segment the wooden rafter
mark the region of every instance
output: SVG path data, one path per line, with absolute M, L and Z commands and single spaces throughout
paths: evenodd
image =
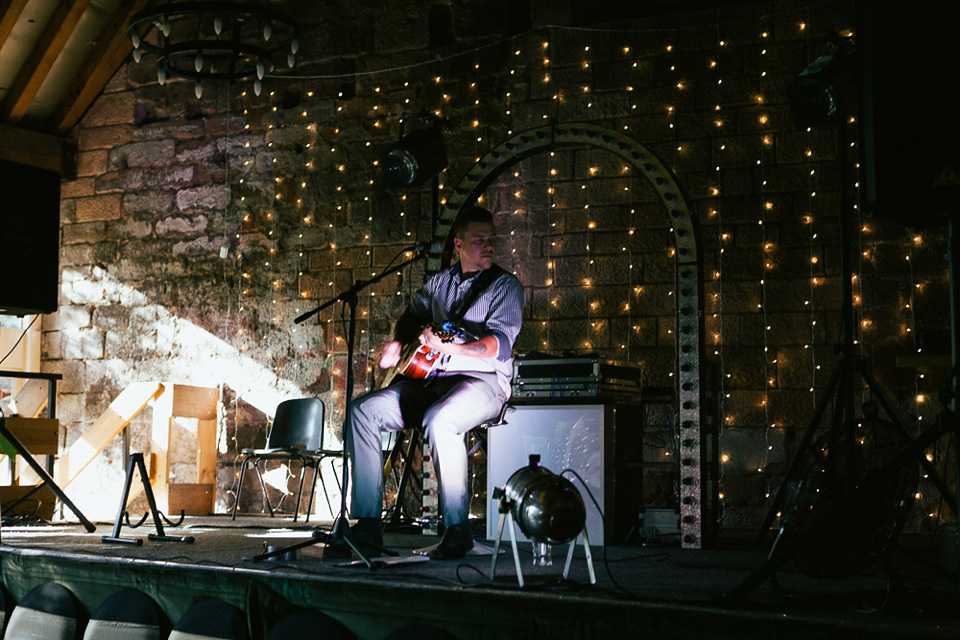
M 23 10 L 27 4 L 29 0 L 0 0 L 0 32 L 0 48 L 4 44 L 12 31 Z
M 62 106 L 55 117 L 55 126 L 58 133 L 65 134 L 75 125 L 102 91 L 112 76 L 125 61 L 132 50 L 132 45 L 126 34 L 126 26 L 131 15 L 142 10 L 147 4 L 149 0 L 125 0 L 115 12 L 112 20 L 107 27 L 96 48 L 83 67 L 61 102 Z
M 19 73 L 2 105 L 2 114 L 11 122 L 19 122 L 23 117 L 77 25 L 91 0 L 77 0 L 72 3 L 60 3 L 45 28 L 42 36 Z

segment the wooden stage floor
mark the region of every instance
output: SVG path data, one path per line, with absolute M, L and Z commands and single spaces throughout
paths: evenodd
M 5 589 L 17 600 L 34 585 L 53 579 L 69 587 L 91 611 L 112 591 L 132 585 L 152 595 L 172 621 L 200 597 L 221 597 L 248 611 L 254 637 L 284 613 L 297 608 L 316 608 L 338 619 L 356 638 L 379 640 L 406 623 L 428 623 L 447 630 L 459 639 L 609 638 L 616 634 L 655 638 L 800 638 L 821 637 L 920 638 L 960 638 L 960 590 L 957 573 L 943 567 L 956 561 L 943 537 L 901 535 L 889 557 L 889 570 L 870 568 L 845 579 L 829 580 L 809 577 L 788 563 L 776 571 L 776 581 L 763 580 L 755 587 L 742 589 L 763 565 L 767 555 L 750 532 L 726 533 L 708 550 L 683 550 L 676 546 L 624 545 L 592 548 L 597 582 L 591 586 L 582 547 L 575 554 L 569 580 L 561 579 L 566 546 L 553 549 L 553 567 L 533 567 L 529 545 L 520 545 L 526 586 L 519 588 L 508 538 L 491 580 L 491 555 L 473 555 L 458 561 L 414 561 L 412 551 L 438 539 L 414 533 L 388 533 L 384 543 L 406 561 L 376 564 L 374 568 L 322 560 L 322 544 L 309 545 L 286 557 L 256 561 L 252 558 L 269 547 L 283 548 L 311 540 L 314 528 L 328 523 L 294 523 L 289 517 L 189 517 L 178 527 L 164 526 L 168 535 L 193 537 L 192 544 L 145 540 L 155 530 L 150 522 L 137 529 L 123 528 L 120 536 L 144 539 L 141 546 L 102 542 L 101 536 L 112 534 L 113 523 L 99 523 L 92 534 L 75 524 L 3 525 L 0 564 Z

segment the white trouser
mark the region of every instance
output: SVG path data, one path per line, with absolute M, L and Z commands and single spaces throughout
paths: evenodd
M 351 517 L 381 517 L 384 479 L 381 432 L 398 431 L 409 426 L 422 427 L 430 448 L 436 470 L 445 527 L 468 520 L 467 460 L 464 434 L 479 424 L 498 415 L 504 401 L 500 389 L 483 380 L 463 375 L 432 378 L 427 382 L 402 379 L 388 387 L 359 397 L 351 403 L 351 424 L 345 441 L 351 469 L 352 494 Z

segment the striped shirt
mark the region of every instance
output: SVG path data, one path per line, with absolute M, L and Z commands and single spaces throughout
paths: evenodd
M 479 339 L 492 334 L 498 341 L 498 353 L 495 357 L 483 358 L 443 354 L 435 370 L 438 376 L 464 374 L 486 380 L 502 391 L 504 400 L 510 396 L 513 371 L 513 346 L 522 324 L 522 315 L 526 300 L 522 285 L 514 275 L 505 272 L 480 293 L 465 314 L 459 324 Z M 417 319 L 422 327 L 435 320 L 434 304 L 447 316 L 459 306 L 480 271 L 463 280 L 460 263 L 456 262 L 453 266 L 433 276 L 415 295 L 406 313 Z M 457 338 L 457 344 L 468 340 Z

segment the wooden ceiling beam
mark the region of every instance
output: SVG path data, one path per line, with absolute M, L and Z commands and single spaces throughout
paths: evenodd
M 18 128 L 11 125 L 0 123 L 0 159 L 57 172 L 68 178 L 75 176 L 75 167 L 76 145 L 75 141 L 48 134 Z
M 55 127 L 59 133 L 64 134 L 70 131 L 100 94 L 110 79 L 125 62 L 132 51 L 132 45 L 126 33 L 126 28 L 131 16 L 147 7 L 148 0 L 124 0 L 115 12 L 113 18 L 92 55 L 88 56 L 85 65 L 61 101 L 61 107 L 55 117 Z
M 61 54 L 67 41 L 77 26 L 91 0 L 77 0 L 72 3 L 60 3 L 45 28 L 42 36 L 17 76 L 0 109 L 0 116 L 4 116 L 9 122 L 18 122 L 22 119 L 57 59 Z
M 12 31 L 23 10 L 27 4 L 29 0 L 0 0 L 0 15 L 3 15 L 0 19 L 0 48 L 4 44 Z

